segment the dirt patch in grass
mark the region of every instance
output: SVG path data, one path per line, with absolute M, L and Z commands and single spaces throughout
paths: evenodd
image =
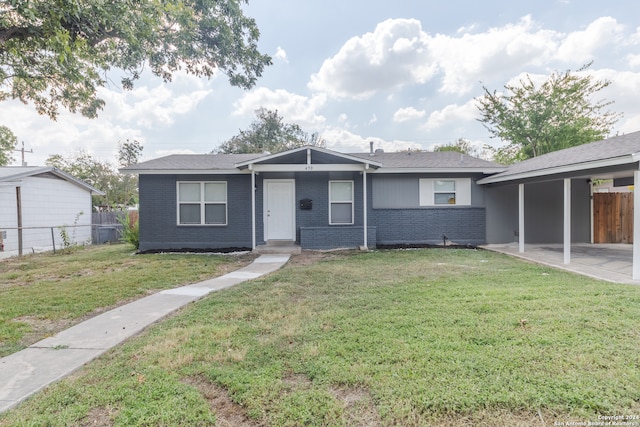
M 554 425 L 558 420 L 556 415 L 542 410 L 534 413 L 524 411 L 520 412 L 514 412 L 497 409 L 489 410 L 478 411 L 472 414 L 468 415 L 453 414 L 435 419 L 430 421 L 430 425 L 436 426 L 459 427 L 465 427 L 471 425 L 481 427 L 506 426 L 515 427 L 544 427 Z M 587 425 L 587 420 L 575 419 L 564 419 L 556 425 L 564 425 L 568 421 L 573 421 L 577 425 Z
M 317 262 L 333 260 L 341 258 L 348 254 L 356 252 L 355 250 L 346 250 L 324 251 L 303 250 L 300 254 L 292 255 L 288 263 L 289 265 L 300 266 L 306 266 L 314 264 Z
M 39 340 L 53 335 L 73 325 L 76 321 L 69 319 L 58 319 L 54 320 L 50 319 L 43 319 L 32 316 L 24 316 L 13 319 L 14 322 L 24 323 L 30 326 L 32 330 L 24 336 L 20 342 L 20 346 L 28 346 Z
M 226 390 L 202 378 L 196 377 L 187 377 L 182 380 L 184 383 L 197 388 L 202 395 L 209 403 L 212 410 L 216 416 L 216 427 L 258 427 L 263 425 L 263 424 L 249 418 L 244 408 L 233 401 Z
M 88 414 L 83 420 L 81 426 L 84 427 L 110 427 L 114 425 L 112 418 L 112 413 L 109 409 L 102 407 L 97 407 L 90 410 Z
M 382 424 L 378 411 L 376 409 L 369 392 L 365 389 L 360 387 L 351 387 L 349 388 L 333 388 L 329 391 L 334 395 L 334 397 L 343 403 L 344 409 L 344 420 L 348 426 L 371 427 L 378 426 Z

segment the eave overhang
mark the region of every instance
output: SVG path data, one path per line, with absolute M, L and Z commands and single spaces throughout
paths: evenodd
M 605 159 L 591 161 L 540 169 L 505 175 L 498 174 L 484 178 L 478 181 L 478 184 L 487 184 L 502 183 L 512 181 L 517 181 L 528 180 L 547 176 L 558 175 L 582 171 L 583 170 L 590 170 L 635 163 L 640 161 L 640 153 L 631 154 Z

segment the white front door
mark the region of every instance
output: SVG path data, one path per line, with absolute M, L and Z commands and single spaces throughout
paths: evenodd
M 265 240 L 288 240 L 295 241 L 295 180 L 264 180 L 264 196 Z

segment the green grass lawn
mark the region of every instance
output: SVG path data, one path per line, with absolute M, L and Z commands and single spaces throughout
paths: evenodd
M 203 425 L 345 426 L 390 425 L 557 425 L 572 422 L 597 422 L 601 416 L 640 416 L 640 287 L 598 281 L 483 251 L 429 249 L 425 250 L 331 253 L 311 264 L 293 261 L 276 273 L 211 295 L 90 364 L 87 368 L 54 385 L 0 418 L 0 425 L 90 425 L 99 420 L 106 425 L 184 426 Z
M 162 289 L 166 289 L 216 276 L 226 271 L 235 269 L 251 261 L 248 257 L 216 256 L 173 254 L 135 255 L 131 245 L 120 244 L 88 247 L 78 247 L 65 252 L 39 254 L 0 260 L 0 357 L 10 354 L 100 311 Z

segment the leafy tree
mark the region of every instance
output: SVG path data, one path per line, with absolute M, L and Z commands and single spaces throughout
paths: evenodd
M 132 206 L 138 204 L 138 180 L 137 176 L 129 174 L 120 174 L 120 191 L 117 193 L 121 194 L 118 203 L 125 206 Z M 126 142 L 119 142 L 118 160 L 119 166 L 124 167 L 137 163 L 142 155 L 143 147 L 139 141 L 135 140 L 131 141 L 127 139 Z
M 136 140 L 131 141 L 128 139 L 124 142 L 119 142 L 118 161 L 119 166 L 124 167 L 132 165 L 138 162 L 142 154 L 143 148 L 142 144 Z
M 54 167 L 70 174 L 75 177 L 104 192 L 106 196 L 93 196 L 93 206 L 110 206 L 118 203 L 116 193 L 119 179 L 118 175 L 113 168 L 108 162 L 102 162 L 94 158 L 84 150 L 78 150 L 73 156 L 66 158 L 57 154 L 49 156 L 45 162 L 46 165 Z
M 104 192 L 106 196 L 93 196 L 93 206 L 107 207 L 109 209 L 117 207 L 134 206 L 138 201 L 137 178 L 127 174 L 119 174 L 111 163 L 95 159 L 86 151 L 81 149 L 71 156 L 67 158 L 57 154 L 49 156 L 45 164 L 62 170 Z M 142 154 L 143 146 L 136 140 L 124 142 L 119 142 L 118 161 L 121 166 L 126 166 L 136 163 Z
M 301 129 L 299 125 L 293 124 L 285 123 L 283 117 L 278 114 L 277 110 L 272 110 L 261 108 L 256 111 L 256 118 L 251 124 L 248 130 L 240 130 L 239 134 L 222 144 L 217 150 L 217 152 L 224 153 L 234 153 L 238 154 L 247 153 L 260 153 L 265 152 L 276 153 L 307 145 L 324 146 L 324 141 L 315 133 L 309 135 Z
M 79 112 L 87 117 L 95 117 L 105 102 L 97 97 L 96 89 L 107 82 L 106 72 L 113 68 L 122 70 L 124 76 L 121 81 L 123 88 L 130 89 L 145 67 L 169 82 L 176 71 L 182 70 L 197 76 L 211 77 L 218 70 L 227 74 L 231 84 L 244 88 L 252 87 L 267 65 L 271 65 L 271 58 L 260 53 L 257 48 L 259 33 L 254 20 L 243 15 L 242 4 L 245 0 L 122 0 L 114 1 L 92 0 L 11 0 L 0 3 L 0 100 L 11 98 L 33 103 L 38 112 L 55 119 L 60 105 L 73 112 Z
M 0 166 L 4 166 L 14 161 L 15 160 L 11 154 L 15 148 L 17 143 L 17 138 L 8 127 L 0 125 Z
M 544 83 L 537 88 L 529 75 L 517 85 L 504 85 L 505 93 L 491 92 L 484 86 L 484 96 L 476 99 L 481 115 L 480 120 L 493 136 L 506 141 L 509 145 L 497 153 L 502 156 L 501 161 L 511 162 L 541 155 L 549 152 L 598 140 L 605 138 L 621 115 L 605 110 L 613 101 L 602 100 L 592 103 L 593 95 L 611 84 L 609 80 L 594 80 L 593 76 L 576 74 L 569 70 L 563 73 L 553 72 Z M 580 72 L 585 70 L 592 64 L 590 62 L 576 71 Z
M 465 154 L 476 157 L 480 157 L 482 153 L 478 148 L 472 145 L 471 141 L 463 138 L 459 138 L 459 139 L 452 143 L 447 144 L 434 147 L 433 152 L 445 152 L 450 151 L 457 152 Z

